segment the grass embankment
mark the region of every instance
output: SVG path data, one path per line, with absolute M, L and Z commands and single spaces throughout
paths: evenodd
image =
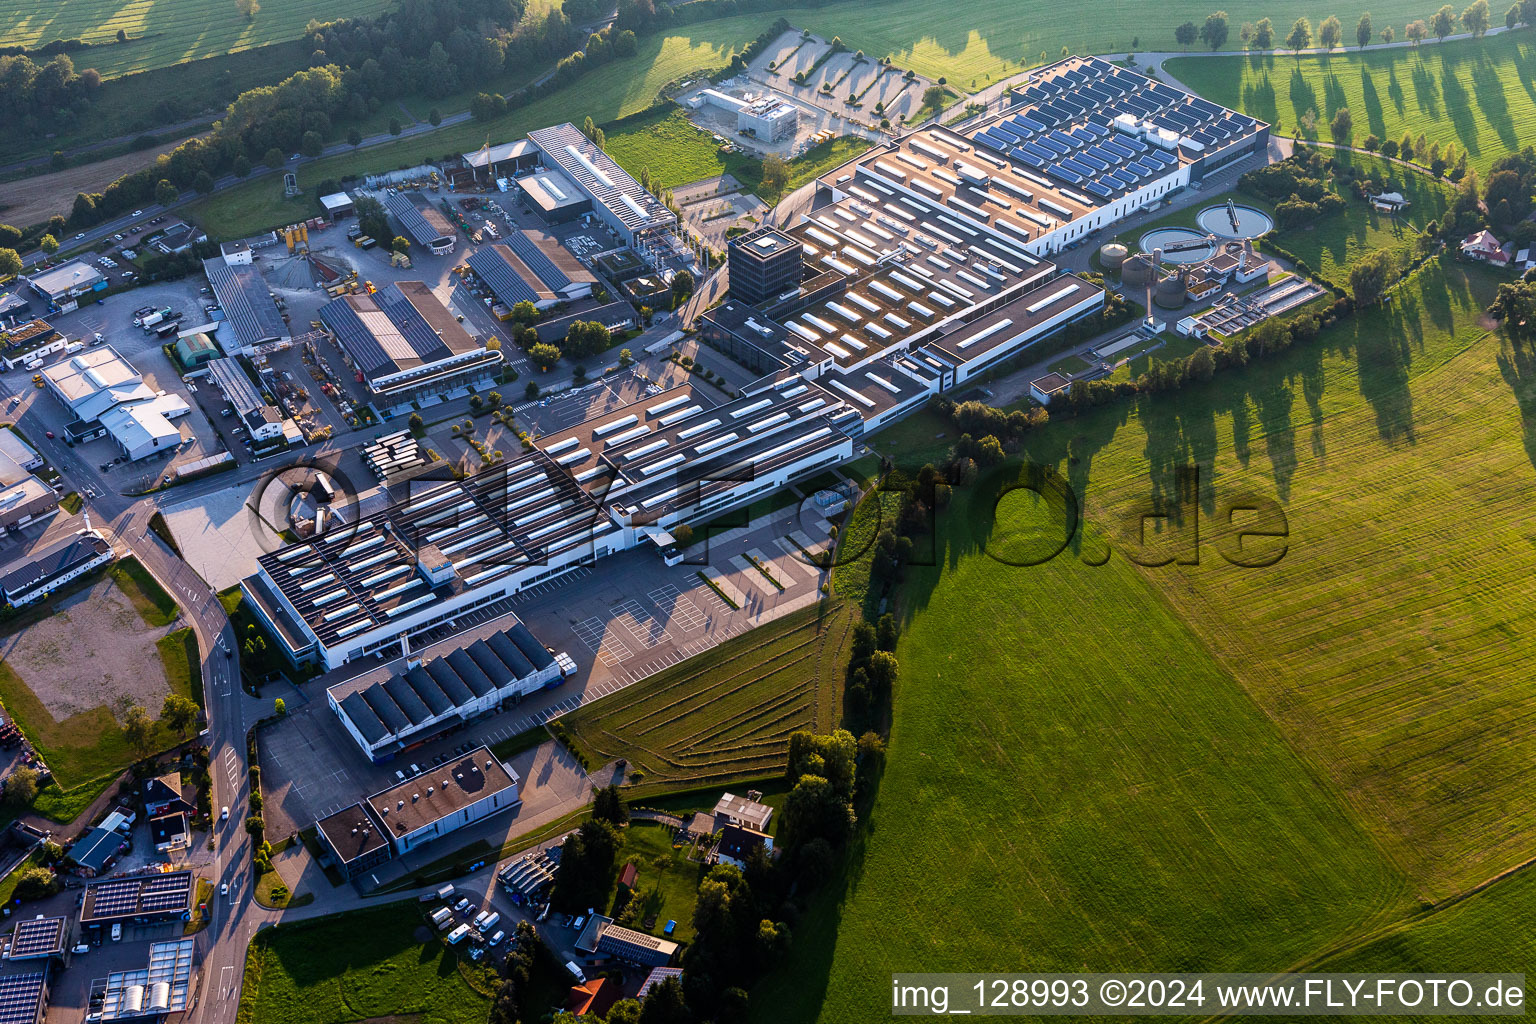
M 576 749 L 594 765 L 625 757 L 630 771 L 641 770 L 646 788 L 726 782 L 781 773 L 790 733 L 800 729 L 827 732 L 841 716 L 841 683 L 855 615 L 844 602 L 832 601 L 789 614 L 559 719 Z
M 981 955 L 1052 969 L 1276 970 L 1347 948 L 1526 859 L 1536 810 L 1518 797 L 1536 781 L 1536 731 L 1528 650 L 1508 640 L 1536 627 L 1536 602 L 1527 598 L 1536 555 L 1522 534 L 1524 496 L 1536 485 L 1536 356 L 1485 332 L 1478 319 L 1500 278 L 1449 262 L 1429 265 L 1388 307 L 1353 316 L 1312 343 L 1202 385 L 1056 422 L 1026 437 L 1026 458 L 1061 471 L 1083 504 L 1087 538 L 1041 566 L 1016 569 L 998 560 L 1041 548 L 1061 526 L 1019 492 L 995 508 L 986 487 L 961 490 L 943 529 L 943 567 L 911 569 L 891 751 L 851 897 L 817 907 L 799 926 L 794 966 L 753 997 L 788 1020 L 844 1020 L 878 995 L 870 980 L 908 963 L 958 971 Z M 1129 561 L 1142 512 L 1175 501 L 1175 468 L 1199 465 L 1200 564 L 1143 568 Z M 1290 522 L 1285 557 L 1267 569 L 1240 569 L 1219 556 L 1221 508 L 1253 498 L 1275 501 Z M 1454 963 L 1503 947 L 1451 915 L 1381 940 L 1357 969 L 1406 960 L 1417 935 L 1460 948 Z M 1142 560 L 1189 550 L 1195 507 L 1147 534 Z M 1494 908 L 1501 936 L 1525 934 L 1529 903 Z M 891 930 L 890 920 L 945 921 L 944 927 Z M 1446 475 L 1445 465 L 1474 465 L 1477 473 Z
M 178 613 L 176 601 L 169 594 L 138 560 L 130 556 L 119 560 L 111 567 L 110 574 L 114 582 L 130 600 L 146 624 L 155 627 L 165 626 L 174 621 Z
M 396 904 L 261 930 L 250 943 L 237 1020 L 242 1024 L 329 1024 L 334 1021 L 409 1018 L 441 1024 L 483 1024 L 489 1012 L 489 1000 L 462 977 L 455 954 L 440 944 L 412 910 Z
M 190 698 L 200 706 L 204 706 L 204 695 L 199 645 L 194 630 L 190 627 L 184 627 L 161 638 L 156 644 L 172 692 Z
M 1516 32 L 1479 41 L 1461 40 L 1435 45 L 1295 58 L 1269 55 L 1247 57 L 1170 59 L 1163 67 L 1171 75 L 1209 99 L 1281 126 L 1280 133 L 1333 141 L 1329 126 L 1339 108 L 1347 107 L 1351 114 L 1354 144 L 1359 145 L 1369 133 L 1383 140 L 1400 140 L 1405 132 L 1443 147 L 1451 143 L 1468 153 L 1469 165 L 1483 172 L 1493 160 L 1536 141 L 1536 98 L 1527 85 L 1536 74 L 1529 33 Z M 1314 110 L 1317 126 L 1309 133 L 1302 128 L 1302 118 Z

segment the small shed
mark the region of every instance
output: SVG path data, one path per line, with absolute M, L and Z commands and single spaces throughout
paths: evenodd
M 189 369 L 199 367 L 213 359 L 219 358 L 223 355 L 214 341 L 207 333 L 196 333 L 179 338 L 174 347 L 175 353 L 184 368 Z

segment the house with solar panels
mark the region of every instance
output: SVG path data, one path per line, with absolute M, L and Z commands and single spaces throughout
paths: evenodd
M 489 289 L 499 303 L 508 309 L 520 302 L 529 301 L 540 311 L 549 309 L 560 303 L 591 297 L 597 278 L 552 236 L 544 232 L 514 230 L 507 235 L 505 242 L 481 247 L 467 259 L 467 263 L 485 287 Z
M 228 355 L 253 355 L 265 347 L 291 341 L 291 332 L 258 266 L 252 263 L 248 247 L 241 256 L 237 253 L 233 259 L 223 255 L 205 260 L 202 267 L 224 316 L 219 328 L 219 340 Z
M 402 751 L 417 746 L 464 722 L 499 709 L 502 702 L 534 692 L 563 678 L 555 656 L 542 645 L 521 621 L 515 621 L 509 627 L 441 657 L 424 662 L 412 659 L 393 674 L 374 673 L 358 676 L 328 688 L 327 702 L 353 740 L 375 763 L 389 760 Z
M 414 243 L 423 247 L 435 255 L 451 253 L 455 248 L 457 236 L 455 227 L 445 214 L 432 203 L 430 199 L 418 192 L 394 193 L 386 196 L 384 205 Z
M 350 368 L 359 373 L 372 392 L 392 406 L 446 394 L 469 387 L 490 386 L 501 369 L 502 352 L 487 348 L 484 339 L 471 336 L 423 281 L 401 281 L 372 293 L 346 294 L 322 306 L 317 315 L 345 355 Z

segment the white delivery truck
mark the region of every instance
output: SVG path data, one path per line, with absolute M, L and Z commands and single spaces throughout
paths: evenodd
M 474 929 L 482 934 L 488 934 L 495 926 L 499 922 L 500 916 L 498 912 L 488 910 L 480 913 L 474 920 Z

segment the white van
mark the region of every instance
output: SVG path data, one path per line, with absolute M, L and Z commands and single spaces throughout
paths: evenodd
M 120 923 L 114 923 L 111 930 L 111 940 L 115 942 L 120 941 L 122 937 L 122 924 Z
M 578 983 L 587 981 L 580 966 L 573 961 L 567 961 L 564 966 L 569 973 L 575 978 Z
M 491 911 L 488 910 L 483 912 L 476 917 L 474 921 L 474 928 L 483 934 L 489 933 L 499 921 L 500 917 L 499 912 Z

